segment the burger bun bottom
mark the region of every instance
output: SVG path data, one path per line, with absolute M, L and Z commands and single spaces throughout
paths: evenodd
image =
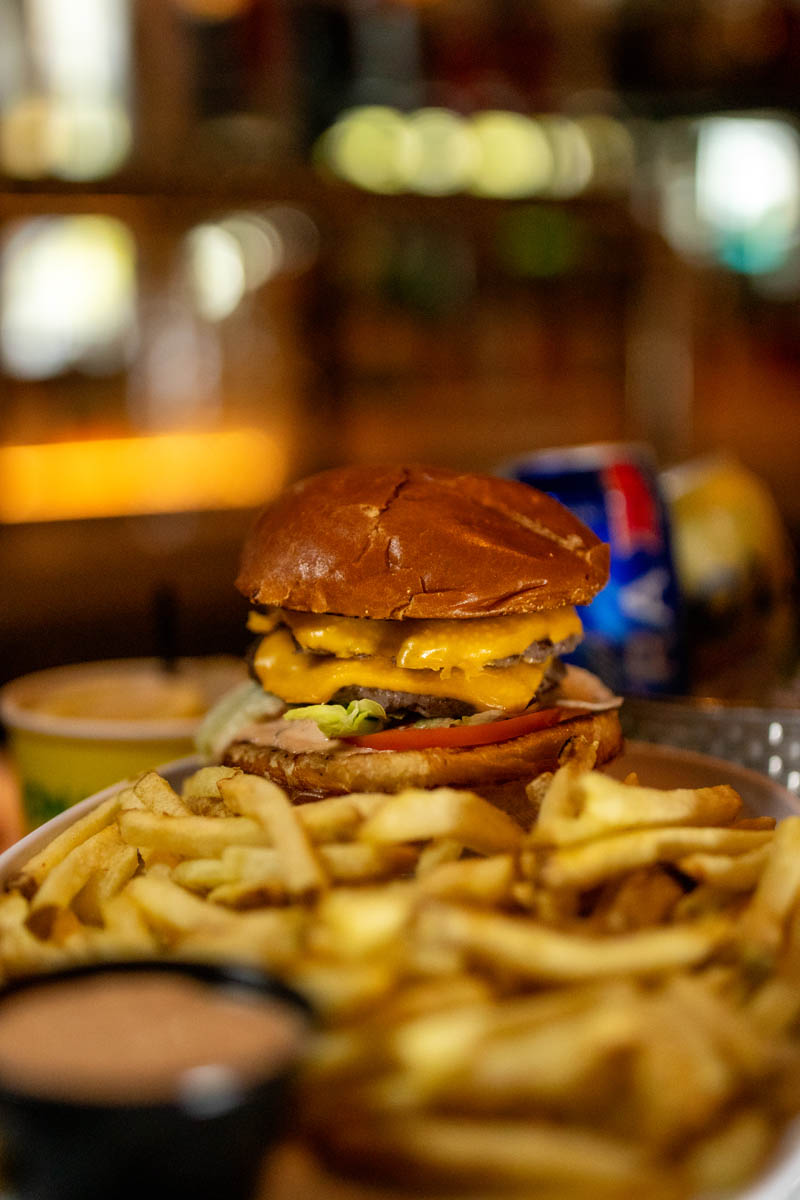
M 334 795 L 370 791 L 393 793 L 409 788 L 430 789 L 445 786 L 473 790 L 514 817 L 527 829 L 535 816 L 535 808 L 525 791 L 526 784 L 545 772 L 554 771 L 572 739 L 581 739 L 593 747 L 598 766 L 617 756 L 622 749 L 623 737 L 617 711 L 613 709 L 577 716 L 556 725 L 499 743 L 469 747 L 437 747 L 421 750 L 369 750 L 347 747 L 328 752 L 316 751 L 297 754 L 245 741 L 233 743 L 224 756 L 223 763 L 272 780 L 285 789 L 294 803 L 304 803 Z

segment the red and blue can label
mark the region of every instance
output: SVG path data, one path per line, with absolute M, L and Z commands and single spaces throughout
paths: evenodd
M 687 668 L 680 595 L 671 546 L 668 516 L 651 453 L 646 446 L 631 444 L 599 444 L 559 448 L 528 455 L 503 466 L 500 472 L 555 496 L 611 547 L 610 581 L 589 606 L 579 609 L 585 632 L 584 642 L 569 659 L 593 671 L 615 690 L 635 694 L 683 694 L 687 689 Z

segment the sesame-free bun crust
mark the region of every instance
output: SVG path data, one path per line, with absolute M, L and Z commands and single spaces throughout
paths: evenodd
M 384 619 L 421 618 L 462 618 L 527 612 L 589 602 L 608 580 L 608 548 L 558 501 L 520 482 L 489 476 L 464 474 L 442 468 L 350 466 L 322 472 L 292 485 L 258 515 L 244 546 L 236 587 L 254 604 L 302 611 Z
M 571 738 L 581 737 L 596 745 L 598 766 L 620 753 L 623 739 L 616 709 L 581 716 L 501 743 L 461 748 L 439 747 L 422 750 L 361 750 L 346 748 L 327 753 L 311 752 L 297 754 L 244 741 L 232 744 L 224 755 L 223 763 L 272 779 L 297 799 L 364 791 L 396 792 L 409 787 L 428 789 L 445 785 L 490 793 L 499 786 L 516 782 L 526 783 L 544 772 L 556 769 L 562 751 Z

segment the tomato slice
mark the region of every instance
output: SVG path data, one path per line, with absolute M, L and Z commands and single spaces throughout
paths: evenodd
M 358 735 L 342 738 L 348 744 L 366 748 L 393 750 L 422 749 L 437 747 L 465 747 L 489 744 L 506 741 L 528 733 L 555 725 L 567 717 L 576 715 L 575 711 L 553 707 L 522 714 L 518 716 L 484 723 L 427 728 L 403 727 L 385 730 L 372 734 Z

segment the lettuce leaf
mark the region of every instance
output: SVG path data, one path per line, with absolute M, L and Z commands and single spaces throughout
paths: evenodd
M 381 705 L 370 699 L 352 700 L 346 707 L 338 704 L 322 704 L 302 706 L 289 709 L 282 715 L 288 720 L 312 719 L 327 737 L 333 738 L 374 732 L 383 727 L 386 720 L 386 713 Z

